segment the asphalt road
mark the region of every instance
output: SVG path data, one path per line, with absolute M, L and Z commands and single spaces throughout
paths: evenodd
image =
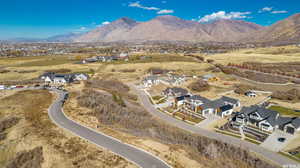
M 216 132 L 210 131 L 197 127 L 176 119 L 169 115 L 161 112 L 154 108 L 145 92 L 142 90 L 138 89 L 135 85 L 131 84 L 130 83 L 131 88 L 138 94 L 140 102 L 148 112 L 149 112 L 153 115 L 172 125 L 190 132 L 193 133 L 213 139 L 214 139 L 246 149 L 255 153 L 267 160 L 279 166 L 295 165 L 299 165 L 299 163 L 295 161 L 283 156 L 279 154 L 268 150 L 250 142 L 241 140 L 240 139 L 225 135 Z
M 64 114 L 62 110 L 62 101 L 66 93 L 62 91 L 58 90 L 53 90 L 58 94 L 58 98 L 55 101 L 50 107 L 48 111 L 49 116 L 54 123 L 60 127 L 61 127 L 86 140 L 87 140 L 103 148 L 105 148 L 122 157 L 132 162 L 140 167 L 147 168 L 167 168 L 172 167 L 157 157 L 145 151 L 124 143 L 114 138 L 93 130 L 89 128 L 83 126 L 67 118 Z

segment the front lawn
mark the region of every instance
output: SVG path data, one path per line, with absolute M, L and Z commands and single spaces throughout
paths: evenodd
M 176 115 L 174 116 L 181 118 L 182 120 L 186 120 L 194 123 L 200 123 L 203 119 L 196 117 L 195 117 L 188 115 L 178 112 L 177 112 L 173 114 Z

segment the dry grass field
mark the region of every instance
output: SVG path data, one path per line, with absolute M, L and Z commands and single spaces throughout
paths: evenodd
M 43 156 L 42 168 L 52 168 L 56 167 L 65 168 L 76 167 L 80 168 L 99 167 L 134 167 L 136 166 L 106 150 L 102 149 L 90 144 L 83 140 L 59 128 L 50 121 L 48 117 L 47 110 L 52 101 L 55 96 L 44 90 L 36 90 L 32 91 L 22 91 L 15 93 L 2 94 L 0 108 L 1 109 L 0 118 L 17 117 L 21 119 L 18 124 L 7 130 L 7 138 L 0 141 L 1 146 L 0 155 L 0 167 L 4 167 L 13 160 L 17 166 L 22 166 L 24 161 L 16 159 L 17 153 L 27 150 L 33 149 L 37 147 L 42 147 L 42 158 Z
M 267 48 L 247 49 L 243 49 L 223 54 L 219 54 L 204 56 L 207 59 L 211 59 L 215 60 L 216 63 L 224 64 L 233 63 L 239 63 L 253 61 L 269 63 L 284 62 L 293 62 L 300 61 L 300 48 L 295 46 L 287 46 L 283 47 L 271 47 Z

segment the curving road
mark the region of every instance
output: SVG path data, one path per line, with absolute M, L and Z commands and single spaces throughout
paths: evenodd
M 153 115 L 174 126 L 190 132 L 198 134 L 209 138 L 214 139 L 230 144 L 241 147 L 250 151 L 254 152 L 259 155 L 273 163 L 280 166 L 297 165 L 299 165 L 299 163 L 295 161 L 281 155 L 277 153 L 273 152 L 254 144 L 247 141 L 243 141 L 237 138 L 236 138 L 211 131 L 206 130 L 186 123 L 182 121 L 178 120 L 167 114 L 161 112 L 156 109 L 155 108 L 151 103 L 146 93 L 142 90 L 138 89 L 135 85 L 131 84 L 130 83 L 130 87 L 138 94 L 140 102 L 148 112 L 149 112 Z
M 162 160 L 155 156 L 143 150 L 122 142 L 114 138 L 101 133 L 81 125 L 67 118 L 64 114 L 62 110 L 62 101 L 66 93 L 62 91 L 58 90 L 52 90 L 57 93 L 58 97 L 53 104 L 49 107 L 48 112 L 50 119 L 58 126 L 65 129 L 82 138 L 87 140 L 96 145 L 107 149 L 118 155 L 119 155 L 128 160 L 136 164 L 137 166 L 145 168 L 168 168 L 172 166 L 170 166 Z

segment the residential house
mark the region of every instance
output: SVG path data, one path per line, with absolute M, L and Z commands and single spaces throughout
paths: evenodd
M 293 117 L 295 118 L 284 117 L 280 117 L 280 120 L 278 122 L 278 127 L 279 129 L 291 134 L 295 134 L 293 133 L 298 132 L 300 131 L 300 118 L 297 118 Z M 280 122 L 281 120 L 281 124 Z
M 154 85 L 158 85 L 160 81 L 158 77 L 156 76 L 150 75 L 152 76 L 145 77 L 142 82 L 143 86 L 147 88 L 152 87 Z
M 233 108 L 241 107 L 239 106 L 241 105 L 239 100 L 238 99 L 230 98 L 232 97 L 222 96 L 221 99 L 227 106 L 228 104 L 233 106 Z
M 210 82 L 219 81 L 219 78 L 214 75 L 210 74 L 206 74 L 208 75 L 205 75 L 201 78 L 205 81 Z
M 272 132 L 277 129 L 284 131 L 288 133 L 293 134 L 298 131 L 300 131 L 300 118 L 281 117 L 278 112 L 271 110 L 258 106 L 252 106 L 248 107 L 243 107 L 240 112 L 235 115 L 232 119 L 233 122 L 242 125 L 251 125 L 256 127 L 264 131 Z
M 245 93 L 246 96 L 251 97 L 256 97 L 258 95 L 256 93 L 252 91 L 249 91 Z
M 79 81 L 86 80 L 90 77 L 88 75 L 83 73 L 69 74 L 57 74 L 53 72 L 47 72 L 40 76 L 40 79 L 44 80 L 46 84 L 50 84 L 63 85 L 70 83 L 72 83 L 74 81 Z
M 170 87 L 168 88 L 163 91 L 163 95 L 170 97 L 173 97 L 174 98 L 186 95 L 188 95 L 189 92 L 185 89 L 176 87 L 170 88 Z
M 73 75 L 76 75 L 74 76 L 74 80 L 78 81 L 82 81 L 87 80 L 89 79 L 89 75 L 87 74 L 81 73 L 77 73 Z
M 0 90 L 4 90 L 5 88 L 5 86 L 4 85 L 0 85 Z
M 72 83 L 74 80 L 74 75 L 72 74 L 55 74 L 53 80 L 53 82 L 54 84 L 63 85 L 70 83 Z
M 202 97 L 198 95 L 193 95 L 185 99 L 185 107 L 186 107 L 191 110 L 195 112 L 196 113 L 198 113 L 200 109 L 199 106 L 209 102 L 211 101 L 206 98 Z

